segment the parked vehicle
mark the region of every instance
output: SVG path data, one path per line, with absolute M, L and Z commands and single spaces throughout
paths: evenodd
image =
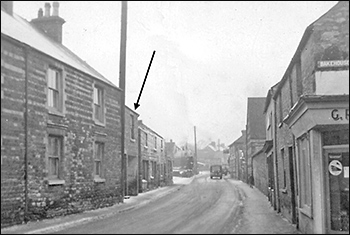
M 213 179 L 214 177 L 222 179 L 223 172 L 222 165 L 211 165 L 210 168 L 210 178 Z

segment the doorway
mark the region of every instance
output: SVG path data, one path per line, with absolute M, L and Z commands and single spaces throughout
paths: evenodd
M 341 232 L 348 233 L 349 231 L 349 149 L 348 145 L 343 147 L 341 146 L 324 146 L 325 160 L 326 182 L 326 209 L 327 233 L 337 233 Z

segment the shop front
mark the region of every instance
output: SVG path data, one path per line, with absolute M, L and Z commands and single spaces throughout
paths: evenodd
M 349 95 L 320 96 L 314 95 L 312 96 L 302 96 L 298 102 L 291 111 L 284 121 L 290 127 L 296 141 L 296 156 L 298 180 L 298 202 L 299 228 L 302 233 L 326 233 L 349 234 Z

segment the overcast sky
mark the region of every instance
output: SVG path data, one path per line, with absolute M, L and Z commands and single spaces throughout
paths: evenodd
M 266 97 L 268 89 L 280 81 L 296 49 L 307 26 L 317 19 L 335 5 L 338 1 L 273 1 L 269 2 L 259 1 L 182 1 L 163 2 L 159 1 L 132 1 L 128 3 L 126 73 L 126 105 L 133 109 L 139 95 L 153 51 L 156 51 L 139 104 L 137 111 L 144 123 L 169 141 L 171 139 L 177 143 L 194 142 L 194 125 L 197 130 L 197 141 L 219 141 L 228 145 L 241 136 L 241 130 L 245 129 L 248 97 Z M 67 22 L 63 25 L 63 44 L 92 66 L 109 80 L 119 87 L 119 62 L 120 44 L 121 2 L 109 1 L 60 1 L 59 15 Z M 14 1 L 14 12 L 28 20 L 36 18 L 39 8 L 44 8 L 45 1 Z

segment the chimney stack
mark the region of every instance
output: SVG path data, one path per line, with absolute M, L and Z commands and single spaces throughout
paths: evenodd
M 46 2 L 45 5 L 45 17 L 50 17 L 50 11 L 51 7 L 50 3 Z
M 30 23 L 36 27 L 41 30 L 48 36 L 55 41 L 59 43 L 62 43 L 62 27 L 65 22 L 65 20 L 60 17 L 59 16 L 59 3 L 57 2 L 53 2 L 52 7 L 53 5 L 53 9 L 52 16 L 50 11 L 51 7 L 51 4 L 47 2 L 46 4 L 45 2 L 45 12 L 43 17 L 43 10 L 40 8 L 38 12 L 38 18 L 31 20 L 31 22 Z
M 53 9 L 52 16 L 58 16 L 59 14 L 59 3 L 57 2 L 53 2 Z
M 1 1 L 1 6 L 5 11 L 7 13 L 12 16 L 13 14 L 13 1 Z
M 43 17 L 43 11 L 41 7 L 38 11 L 38 18 L 39 18 Z

